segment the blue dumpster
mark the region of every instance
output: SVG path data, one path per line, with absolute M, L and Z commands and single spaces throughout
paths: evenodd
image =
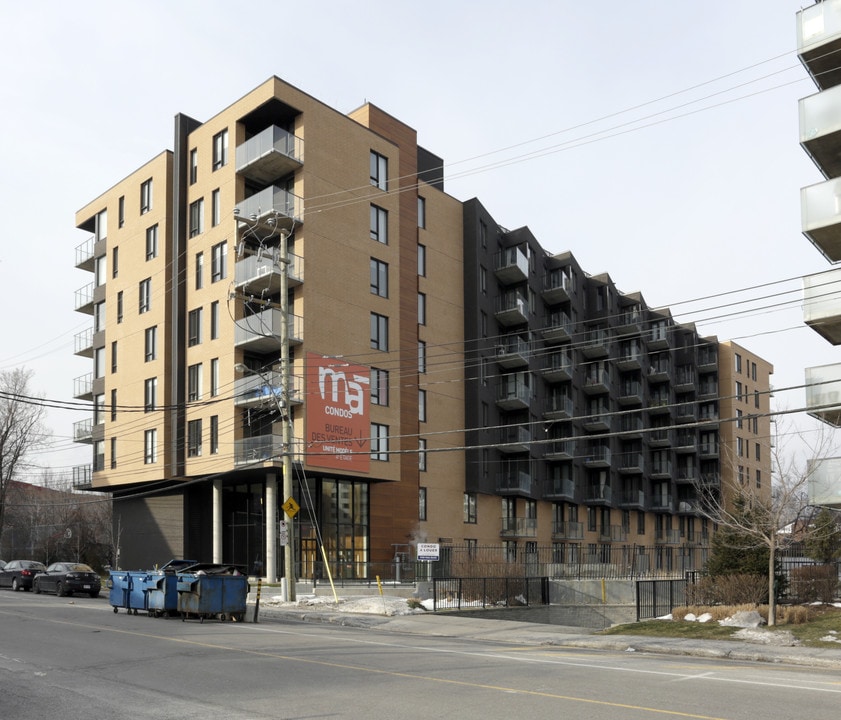
M 146 603 L 149 614 L 157 617 L 174 615 L 177 611 L 177 573 L 197 563 L 193 560 L 177 560 L 173 559 L 157 571 L 149 573 L 145 580 L 147 591 Z
M 148 571 L 133 571 L 111 570 L 108 583 L 110 588 L 109 600 L 116 614 L 120 608 L 125 608 L 127 612 L 137 614 L 138 610 L 147 610 L 146 597 L 147 581 Z
M 177 595 L 177 608 L 184 621 L 189 617 L 197 617 L 203 622 L 205 618 L 216 617 L 221 620 L 231 619 L 240 621 L 244 618 L 249 587 L 247 578 L 238 567 L 227 565 L 196 565 L 179 574 L 176 585 Z

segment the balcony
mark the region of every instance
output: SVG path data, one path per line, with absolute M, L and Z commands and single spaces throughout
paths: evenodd
M 699 422 L 704 423 L 717 423 L 719 419 L 718 409 L 716 403 L 702 403 L 699 408 Z
M 280 331 L 282 327 L 282 312 L 276 308 L 270 308 L 259 313 L 242 318 L 235 322 L 235 346 L 257 353 L 266 353 L 280 350 Z M 303 318 L 295 315 L 290 315 L 287 319 L 289 340 L 290 344 L 298 344 L 302 343 L 303 327 Z
M 637 413 L 626 413 L 621 415 L 620 430 L 624 439 L 641 438 L 643 433 L 643 421 L 641 416 Z
M 687 392 L 695 389 L 696 376 L 695 369 L 691 366 L 682 365 L 677 367 L 672 381 L 674 389 L 679 392 Z
M 674 436 L 673 431 L 663 428 L 652 429 L 649 435 L 649 445 L 653 447 L 672 447 L 674 440 Z
M 545 273 L 543 280 L 543 287 L 541 294 L 545 302 L 549 305 L 553 305 L 568 301 L 572 292 L 573 285 L 569 268 L 557 268 Z
M 72 487 L 75 489 L 91 489 L 93 468 L 92 464 L 86 464 L 72 467 Z
M 587 485 L 586 489 L 584 502 L 588 504 L 610 504 L 612 500 L 612 494 L 610 486 L 597 483 L 592 483 Z
M 546 420 L 558 420 L 572 418 L 574 411 L 574 404 L 572 398 L 557 393 L 550 395 L 547 399 L 546 408 L 543 415 Z
M 614 333 L 618 336 L 623 336 L 636 335 L 641 332 L 642 318 L 640 307 L 636 304 L 635 306 L 627 307 L 622 310 L 617 318 L 616 324 L 614 327 Z
M 841 364 L 835 364 L 806 368 L 806 405 L 808 414 L 813 417 L 835 427 L 841 427 Z
M 553 523 L 552 535 L 554 539 L 559 539 L 576 540 L 583 539 L 584 534 L 583 523 L 579 522 L 561 521 L 557 521 Z
M 620 525 L 610 525 L 608 526 L 601 526 L 599 530 L 599 540 L 606 542 L 627 542 L 628 532 Z
M 528 322 L 528 304 L 525 298 L 517 292 L 508 292 L 497 298 L 495 316 L 498 322 L 502 325 L 507 327 L 525 324 Z
M 606 445 L 593 445 L 587 448 L 587 453 L 583 460 L 584 466 L 588 468 L 609 468 L 611 465 L 611 449 Z
M 234 461 L 236 465 L 265 463 L 266 462 L 281 462 L 284 454 L 284 446 L 281 436 L 272 434 L 252 437 L 234 441 Z
M 641 369 L 642 350 L 641 345 L 638 341 L 626 341 L 620 343 L 619 350 L 619 355 L 616 362 L 618 368 L 624 371 Z
M 804 322 L 833 345 L 841 345 L 841 268 L 803 277 L 804 299 Z
M 544 455 L 544 459 L 549 460 L 565 460 L 572 459 L 575 454 L 575 442 L 572 440 L 554 440 L 543 445 L 545 450 Z
M 531 473 L 525 470 L 511 469 L 505 469 L 497 473 L 497 493 L 503 495 L 518 495 L 531 496 L 533 482 Z
M 536 518 L 519 518 L 503 517 L 502 520 L 500 535 L 506 537 L 536 537 L 537 533 L 537 522 Z
M 698 388 L 698 394 L 699 398 L 718 397 L 718 383 L 714 381 L 700 381 Z
M 552 352 L 547 358 L 545 366 L 540 370 L 543 376 L 549 383 L 568 381 L 572 380 L 573 366 L 571 355 L 567 350 Z
M 667 392 L 656 392 L 650 398 L 648 408 L 647 408 L 650 414 L 663 414 L 670 413 L 672 402 L 670 394 Z
M 797 12 L 797 31 L 798 53 L 802 63 L 819 88 L 824 89 L 841 84 L 841 67 L 838 62 L 838 54 L 841 49 L 841 0 L 825 0 Z
M 639 489 L 630 488 L 628 489 L 623 489 L 618 500 L 618 506 L 624 509 L 641 509 L 645 507 L 645 495 L 644 491 Z
M 659 544 L 679 545 L 681 541 L 679 529 L 666 529 L 656 534 L 655 541 Z M 669 502 L 668 506 L 660 507 L 654 505 L 654 509 L 672 511 L 671 502 Z
M 608 409 L 604 404 L 596 408 L 589 408 L 588 415 L 582 418 L 582 427 L 589 432 L 610 431 L 613 426 L 613 415 L 610 414 Z
M 501 337 L 501 344 L 497 346 L 497 363 L 504 368 L 511 368 L 527 366 L 531 352 L 531 347 L 528 341 L 519 336 Z
M 92 390 L 93 378 L 93 373 L 90 372 L 81 376 L 74 378 L 74 392 L 73 397 L 82 400 L 92 400 L 93 398 Z
M 585 375 L 583 390 L 587 395 L 595 395 L 604 394 L 610 392 L 611 385 L 609 371 L 597 367 L 589 366 Z
M 74 336 L 74 354 L 82 357 L 91 358 L 93 357 L 93 338 L 94 332 L 92 327 L 81 331 Z
M 529 261 L 521 246 L 505 248 L 496 254 L 495 259 L 494 273 L 497 279 L 504 285 L 509 285 L 519 283 L 528 279 L 529 269 Z
M 639 474 L 643 473 L 645 468 L 644 457 L 641 452 L 624 452 L 619 455 L 619 465 L 618 469 L 621 474 Z
M 543 338 L 548 343 L 552 343 L 565 342 L 570 340 L 573 334 L 572 322 L 566 312 L 556 311 L 547 314 L 545 320 L 545 326 L 543 330 Z
M 234 402 L 237 407 L 259 407 L 270 408 L 285 407 L 283 392 L 282 373 L 275 371 L 269 371 L 258 374 L 253 374 L 238 378 L 234 381 Z M 290 405 L 299 405 L 303 403 L 302 378 L 290 375 L 290 389 L 288 401 Z
M 526 409 L 530 406 L 531 393 L 529 388 L 521 374 L 512 374 L 501 377 L 497 389 L 497 396 L 496 403 L 499 408 L 506 411 Z
M 677 502 L 677 513 L 687 515 L 702 515 L 701 502 L 696 499 L 684 499 Z
M 531 442 L 531 433 L 529 429 L 522 425 L 515 425 L 511 426 L 504 426 L 499 428 L 499 442 L 498 449 L 504 453 L 517 453 L 528 452 Z
M 650 350 L 663 350 L 671 348 L 670 329 L 664 321 L 657 321 L 650 327 L 648 335 L 648 346 Z
M 681 402 L 676 405 L 675 410 L 675 421 L 683 423 L 693 422 L 696 421 L 697 415 L 696 404 L 693 400 L 689 402 Z
M 656 357 L 652 359 L 648 369 L 648 376 L 649 382 L 664 382 L 670 380 L 671 370 L 671 364 L 668 357 Z
M 718 354 L 716 346 L 701 346 L 698 350 L 698 369 L 708 372 L 718 369 Z
M 94 313 L 94 283 L 91 282 L 81 288 L 80 288 L 75 291 L 75 311 L 91 315 Z
M 266 185 L 292 172 L 302 166 L 304 143 L 302 139 L 277 126 L 271 126 L 236 147 L 236 171 L 250 180 L 260 185 Z
M 699 471 L 697 467 L 691 466 L 679 466 L 675 478 L 675 482 L 683 484 L 688 484 L 697 485 L 699 478 Z
M 808 485 L 808 498 L 811 505 L 841 508 L 841 458 L 837 457 L 813 459 L 808 461 L 807 468 L 809 478 Z
M 719 446 L 718 442 L 714 442 L 702 441 L 699 446 L 699 457 L 707 459 L 717 458 L 719 455 Z
M 609 348 L 609 335 L 607 330 L 603 328 L 592 328 L 587 330 L 585 338 L 581 345 L 581 351 L 584 356 L 590 358 L 604 357 L 608 354 Z
M 672 472 L 672 464 L 670 460 L 652 460 L 650 467 L 650 477 L 662 479 L 671 478 Z
M 720 474 L 716 472 L 711 473 L 701 473 L 699 477 L 699 483 L 702 488 L 708 489 L 718 489 L 721 485 L 721 479 Z
M 642 404 L 642 383 L 638 381 L 626 381 L 621 384 L 619 395 L 617 400 L 620 405 L 627 406 L 637 406 Z
M 94 271 L 95 261 L 94 248 L 96 240 L 95 236 L 91 236 L 85 241 L 77 246 L 75 250 L 75 264 L 76 268 L 92 272 Z
M 276 220 L 276 226 L 291 229 L 294 224 L 299 224 L 303 222 L 303 199 L 279 187 L 272 185 L 247 198 L 235 206 L 233 213 L 241 219 L 257 222 L 264 222 L 271 217 Z
M 841 178 L 836 178 L 801 189 L 801 225 L 803 233 L 831 263 L 841 262 Z
M 695 431 L 678 430 L 676 437 L 676 441 L 674 447 L 676 452 L 695 452 L 697 445 L 697 437 Z
M 92 443 L 93 439 L 92 435 L 93 429 L 93 418 L 89 418 L 84 420 L 73 422 L 73 436 L 74 442 L 81 443 Z
M 799 100 L 800 144 L 827 178 L 837 177 L 841 176 L 841 85 L 840 85 Z
M 266 248 L 262 254 L 254 254 L 246 256 L 235 264 L 235 286 L 249 294 L 263 297 L 280 292 L 281 272 L 278 248 Z M 303 258 L 290 253 L 288 259 L 287 283 L 289 288 L 300 285 L 303 280 Z

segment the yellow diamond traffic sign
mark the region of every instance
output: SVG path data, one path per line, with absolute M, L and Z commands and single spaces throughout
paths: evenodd
M 288 517 L 293 518 L 300 511 L 300 507 L 294 498 L 290 497 L 281 507 L 285 512 Z

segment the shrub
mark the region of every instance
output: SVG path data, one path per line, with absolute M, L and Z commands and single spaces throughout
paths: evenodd
M 761 575 L 744 573 L 713 576 L 704 576 L 698 582 L 687 586 L 686 599 L 688 604 L 704 606 L 717 605 L 736 605 L 749 604 L 754 606 L 766 601 L 768 596 L 767 579 Z
M 835 599 L 838 588 L 838 578 L 835 565 L 808 565 L 792 569 L 790 573 L 790 581 L 789 594 L 793 600 L 804 603 L 815 602 L 831 603 Z

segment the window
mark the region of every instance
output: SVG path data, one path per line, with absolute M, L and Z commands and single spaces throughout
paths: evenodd
M 422 438 L 418 440 L 419 445 L 418 456 L 418 461 L 419 471 L 424 472 L 427 470 L 427 440 Z
M 389 402 L 389 371 L 371 367 L 371 381 L 370 400 L 372 405 L 388 406 Z
M 756 468 L 755 475 L 755 482 L 756 488 L 761 488 L 762 486 L 761 474 L 761 470 L 757 469 Z
M 218 415 L 210 416 L 210 454 L 218 454 L 219 450 L 219 428 Z
M 418 264 L 418 276 L 425 277 L 427 273 L 426 268 L 426 246 L 418 243 L 418 254 L 417 258 Z
M 219 390 L 219 358 L 213 358 L 210 362 L 210 396 L 214 397 L 218 396 Z
M 94 319 L 93 330 L 95 334 L 105 329 L 106 309 L 105 301 L 94 304 Z
M 156 359 L 156 344 L 157 326 L 153 326 L 145 330 L 144 347 L 144 357 L 146 362 L 152 361 Z
M 112 250 L 112 278 L 117 278 L 119 269 L 119 247 L 114 247 Z
M 480 266 L 479 271 L 479 287 L 480 291 L 483 295 L 487 295 L 487 272 L 486 267 Z
M 371 313 L 371 347 L 379 350 L 388 351 L 388 317 L 375 313 Z
M 219 301 L 213 301 L 210 306 L 211 341 L 219 338 Z
M 139 284 L 139 314 L 142 314 L 150 310 L 151 296 L 151 278 L 143 279 Z
M 751 379 L 754 381 L 758 380 L 757 379 L 757 367 L 756 363 L 751 361 Z
M 156 224 L 146 229 L 146 260 L 148 261 L 158 256 L 158 225 Z
M 117 314 L 117 322 L 118 324 L 122 323 L 123 319 L 123 291 L 118 291 L 116 300 L 117 300 L 116 306 Z
M 418 420 L 421 422 L 426 422 L 427 418 L 427 395 L 426 390 L 420 389 L 418 391 Z
M 189 237 L 193 238 L 204 231 L 204 199 L 200 198 L 189 205 Z
M 118 226 L 121 228 L 125 225 L 125 196 L 120 196 L 118 200 Z
M 388 159 L 384 156 L 372 150 L 370 156 L 370 181 L 372 185 L 382 190 L 387 190 L 388 174 Z
M 370 212 L 370 238 L 383 244 L 388 244 L 388 211 L 375 205 L 371 205 Z
M 195 257 L 195 289 L 197 290 L 202 289 L 203 285 L 203 252 L 198 252 Z
M 190 150 L 189 155 L 189 184 L 194 184 L 197 180 L 197 174 L 198 164 L 197 160 L 198 156 L 198 152 L 195 148 Z
M 104 440 L 93 441 L 93 471 L 97 472 L 105 470 L 104 459 Z
M 228 161 L 228 130 L 226 129 L 213 136 L 213 169 L 214 171 L 226 165 Z
M 463 500 L 463 519 L 464 523 L 473 524 L 477 524 L 477 495 L 474 493 L 464 493 Z
M 735 370 L 738 374 L 742 372 L 742 358 L 740 354 L 735 354 Z
M 418 293 L 418 324 L 422 325 L 426 325 L 426 294 L 422 293 Z
M 741 401 L 742 397 L 742 389 L 743 391 L 742 383 L 736 380 L 735 385 L 735 395 L 737 400 Z
M 117 370 L 118 358 L 117 341 L 112 341 L 111 346 L 111 372 L 116 374 Z
M 157 432 L 155 428 L 150 430 L 146 430 L 144 434 L 144 464 L 154 464 L 157 460 Z
M 427 487 L 419 487 L 419 520 L 423 521 L 427 519 Z
M 211 279 L 213 283 L 227 278 L 227 240 L 212 246 Z
M 481 248 L 486 249 L 487 247 L 487 226 L 484 221 L 480 221 L 479 226 L 479 236 Z
M 152 209 L 153 192 L 152 179 L 149 179 L 140 185 L 140 214 L 144 214 L 148 212 Z
M 202 399 L 202 364 L 200 363 L 188 366 L 188 402 L 197 401 Z
M 761 458 L 761 454 L 760 445 L 759 443 L 755 443 L 755 460 L 759 461 Z
M 418 228 L 426 228 L 426 213 L 425 198 L 418 196 L 417 206 L 418 214 Z
M 117 418 L 117 390 L 113 388 L 110 392 L 110 419 L 113 423 Z
M 147 413 L 156 410 L 157 404 L 156 405 L 157 387 L 157 377 L 149 378 L 144 381 L 144 412 Z
M 388 440 L 389 426 L 376 423 L 371 423 L 371 459 L 381 461 L 388 461 Z
M 107 267 L 107 256 L 103 254 L 95 258 L 94 277 L 95 287 L 100 287 L 104 285 L 106 281 Z
M 211 196 L 211 222 L 213 228 L 221 223 L 221 204 L 220 189 L 213 190 Z
M 93 399 L 93 424 L 98 425 L 104 422 L 105 399 L 103 394 L 96 394 Z
M 418 373 L 426 373 L 427 369 L 427 345 L 425 341 L 418 341 Z
M 745 453 L 744 452 L 744 440 L 740 437 L 736 437 L 737 444 L 737 448 L 736 453 L 738 457 L 742 457 Z
M 188 346 L 194 346 L 202 343 L 202 330 L 203 308 L 198 308 L 188 312 Z
M 754 390 L 754 402 L 755 408 L 759 408 L 760 406 L 760 398 L 758 390 Z
M 95 349 L 94 354 L 94 378 L 102 378 L 105 374 L 105 347 L 100 347 Z
M 110 468 L 114 470 L 117 466 L 117 438 L 113 436 L 110 440 Z
M 202 421 L 200 419 L 187 421 L 187 457 L 199 457 L 202 453 Z
M 637 513 L 637 535 L 644 535 L 646 531 L 645 528 L 645 512 L 640 509 Z
M 742 429 L 743 427 L 743 411 L 741 410 L 737 410 L 736 413 L 736 428 L 738 429 Z
M 384 298 L 388 297 L 388 264 L 371 257 L 370 262 L 370 287 L 371 293 Z

